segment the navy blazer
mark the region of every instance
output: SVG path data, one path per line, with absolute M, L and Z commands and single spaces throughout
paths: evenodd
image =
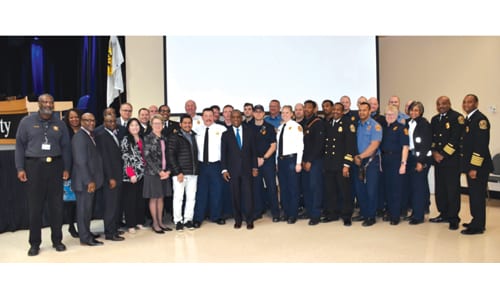
M 93 181 L 96 185 L 96 190 L 102 186 L 103 182 L 103 162 L 100 154 L 89 135 L 81 128 L 77 133 L 74 134 L 72 141 L 73 164 L 71 177 L 72 179 L 72 189 L 79 192 L 86 191 L 89 183 Z
M 103 129 L 96 136 L 96 142 L 98 150 L 101 155 L 103 162 L 104 177 L 107 182 L 111 179 L 117 180 L 118 185 L 122 180 L 123 166 L 123 162 L 121 152 L 121 148 L 120 144 L 116 144 L 115 140 L 107 130 Z M 119 143 L 120 142 L 117 136 L 117 138 Z
M 424 164 L 430 164 L 433 162 L 432 151 L 432 139 L 433 137 L 432 132 L 432 128 L 430 124 L 424 117 L 419 117 L 415 119 L 417 125 L 416 126 L 413 133 L 414 154 L 416 157 L 417 162 Z M 409 123 L 412 119 L 407 119 L 405 127 L 409 130 Z
M 231 126 L 222 134 L 221 149 L 221 164 L 222 170 L 227 170 L 231 177 L 238 176 L 252 176 L 252 169 L 257 169 L 258 165 L 257 160 L 255 137 L 254 131 L 248 125 L 241 124 L 243 140 L 242 149 L 239 149 L 233 127 Z

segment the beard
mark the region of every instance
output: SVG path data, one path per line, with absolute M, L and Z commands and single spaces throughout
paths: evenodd
M 53 113 L 53 109 L 49 108 L 40 108 L 40 110 L 39 110 L 41 114 L 50 115 L 54 114 Z

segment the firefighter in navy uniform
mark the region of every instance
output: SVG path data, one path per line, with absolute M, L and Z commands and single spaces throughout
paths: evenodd
M 451 109 L 451 104 L 450 99 L 446 96 L 442 96 L 437 99 L 436 103 L 438 114 L 433 117 L 431 121 L 432 132 L 433 136 L 431 148 L 434 160 L 435 172 L 435 193 L 436 205 L 439 212 L 438 216 L 428 220 L 435 223 L 449 222 L 449 230 L 457 230 L 460 220 L 458 215 L 460 210 L 460 164 L 459 145 L 464 127 L 464 117 L 459 113 Z
M 493 165 L 489 149 L 490 131 L 490 123 L 486 116 L 478 110 L 478 99 L 476 95 L 472 94 L 467 94 L 463 101 L 463 109 L 467 114 L 467 119 L 465 122 L 465 128 L 461 145 L 461 162 L 462 172 L 466 174 L 469 191 L 470 211 L 472 218 L 471 222 L 462 224 L 466 229 L 461 231 L 462 234 L 470 235 L 475 234 L 482 234 L 485 229 L 485 198 L 487 191 L 487 184 L 489 173 L 493 171 Z
M 325 223 L 337 220 L 342 217 L 345 226 L 351 226 L 351 219 L 354 204 L 352 194 L 351 174 L 350 169 L 353 163 L 356 150 L 356 128 L 355 124 L 351 122 L 349 116 L 343 115 L 344 106 L 340 103 L 336 103 L 330 115 L 325 117 L 329 120 L 325 127 L 325 139 L 323 161 L 324 182 L 328 183 L 324 185 L 324 216 L 320 221 Z M 340 200 L 342 202 L 339 206 Z

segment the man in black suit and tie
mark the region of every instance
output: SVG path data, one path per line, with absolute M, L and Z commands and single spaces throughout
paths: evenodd
M 90 225 L 93 209 L 93 199 L 96 190 L 102 186 L 103 182 L 103 165 L 101 156 L 97 149 L 93 134 L 95 126 L 95 118 L 93 114 L 89 113 L 84 113 L 81 118 L 81 129 L 74 136 L 72 140 L 73 168 L 72 166 L 72 188 L 76 195 L 77 209 L 77 221 L 81 245 L 93 246 L 102 245 L 103 243 L 95 239 L 90 232 Z
M 161 105 L 159 109 L 159 113 L 160 113 L 164 120 L 164 127 L 162 131 L 162 135 L 166 137 L 172 133 L 176 134 L 180 129 L 180 126 L 178 122 L 170 120 L 170 115 L 171 111 L 168 105 Z
M 126 127 L 122 125 L 119 124 L 119 118 L 117 119 L 116 120 L 117 116 L 114 108 L 111 107 L 107 108 L 103 111 L 103 118 L 104 118 L 108 115 L 112 115 L 115 117 L 116 121 L 116 127 L 114 130 L 114 132 L 117 137 L 119 142 L 121 142 L 121 141 L 125 135 L 126 131 Z M 97 126 L 94 131 L 94 135 L 97 136 L 101 133 L 100 132 L 104 130 L 104 124 L 100 124 L 102 125 Z
M 234 110 L 231 114 L 231 121 L 232 125 L 222 134 L 221 157 L 222 175 L 225 181 L 230 183 L 231 194 L 235 223 L 234 227 L 239 230 L 244 216 L 247 224 L 247 229 L 253 229 L 253 209 L 254 203 L 252 189 L 252 176 L 256 177 L 258 173 L 257 156 L 255 146 L 255 138 L 253 130 L 245 126 L 242 126 L 242 113 L 238 110 Z
M 99 132 L 96 136 L 96 142 L 98 150 L 101 155 L 103 162 L 104 180 L 102 189 L 104 206 L 104 214 L 103 218 L 104 222 L 105 236 L 106 240 L 121 241 L 125 239 L 118 235 L 118 222 L 120 215 L 120 205 L 123 170 L 123 162 L 121 156 L 121 151 L 120 142 L 115 133 L 117 127 L 115 115 L 105 115 L 104 122 L 104 129 Z
M 146 108 L 140 108 L 138 114 L 138 118 L 140 122 L 140 130 L 139 134 L 143 137 L 149 134 L 152 130 L 152 129 L 149 123 L 150 119 L 150 114 L 148 109 Z

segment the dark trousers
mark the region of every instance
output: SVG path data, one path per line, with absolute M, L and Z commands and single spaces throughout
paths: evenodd
M 104 213 L 103 217 L 104 225 L 104 232 L 106 237 L 111 237 L 117 234 L 118 230 L 118 222 L 120 214 L 120 208 L 122 183 L 121 180 L 116 182 L 117 184 L 114 189 L 110 189 L 108 182 L 105 182 L 103 186 Z
M 486 200 L 487 190 L 488 174 L 484 172 L 478 171 L 476 179 L 471 179 L 467 174 L 467 182 L 469 189 L 470 212 L 472 217 L 469 228 L 483 230 L 485 229 L 486 215 Z
M 86 191 L 75 191 L 76 198 L 77 204 L 77 221 L 80 240 L 83 243 L 87 243 L 92 241 L 93 237 L 90 231 L 90 225 L 92 218 L 93 209 L 93 205 L 95 193 L 89 193 Z
M 278 176 L 280 188 L 280 200 L 284 211 L 285 217 L 290 218 L 297 218 L 298 214 L 299 198 L 299 174 L 295 171 L 296 161 L 296 157 L 278 159 Z
M 415 170 L 417 162 L 415 156 L 409 154 L 407 162 L 407 171 L 409 180 L 408 191 L 409 196 L 412 210 L 412 218 L 420 221 L 424 221 L 425 208 L 427 204 L 428 198 L 427 193 L 429 189 L 428 184 L 428 177 L 429 167 L 424 168 L 420 173 Z
M 442 167 L 438 164 L 435 164 L 435 193 L 436 205 L 440 214 L 451 222 L 459 223 L 460 219 L 458 215 L 460 210 L 460 172 L 458 162 L 456 166 L 446 167 Z
M 399 174 L 399 170 L 401 166 L 401 156 L 399 152 L 397 155 L 391 154 L 384 154 L 382 158 L 382 180 L 384 184 L 384 188 L 386 201 L 388 210 L 391 220 L 399 220 L 401 212 L 402 187 L 403 181 L 403 175 Z M 380 198 L 379 201 L 380 204 Z
M 128 182 L 123 182 L 122 191 L 124 206 L 126 224 L 127 228 L 133 228 L 139 224 L 143 225 L 145 221 L 145 216 L 144 212 L 145 208 L 145 202 L 142 196 L 143 184 L 143 178 L 134 184 Z
M 366 169 L 366 181 L 359 180 L 359 167 L 355 165 L 353 169 L 354 173 L 353 175 L 356 192 L 356 196 L 360 207 L 360 215 L 366 218 L 375 218 L 378 201 L 379 192 L 378 189 L 379 184 L 380 164 L 379 156 L 377 154 L 371 162 Z M 366 159 L 365 159 L 362 164 L 363 167 L 366 163 Z
M 222 189 L 223 181 L 221 173 L 221 166 L 220 162 L 210 163 L 200 163 L 200 173 L 198 177 L 197 186 L 196 201 L 193 220 L 201 223 L 207 214 L 207 208 L 210 212 L 210 220 L 215 222 L 222 217 L 223 206 L 222 195 Z
M 322 172 L 323 164 L 322 166 L 323 159 L 318 159 L 311 162 L 311 168 L 309 172 L 302 170 L 302 179 L 305 183 L 303 192 L 304 196 L 304 202 L 306 209 L 308 215 L 310 219 L 319 219 L 321 215 L 322 204 L 323 196 L 323 181 Z
M 49 163 L 42 159 L 34 159 L 26 159 L 25 164 L 25 169 L 28 180 L 26 184 L 28 204 L 29 224 L 29 242 L 31 246 L 38 247 L 41 243 L 41 235 L 43 210 L 46 201 L 48 203 L 49 217 L 49 222 L 51 229 L 51 239 L 53 244 L 59 244 L 62 240 L 63 201 L 63 182 L 62 178 L 63 170 L 63 161 L 59 158 L 54 159 Z
M 253 178 L 255 204 L 254 213 L 255 216 L 260 216 L 269 207 L 271 210 L 272 217 L 280 217 L 280 212 L 277 194 L 276 177 L 276 167 L 275 162 L 270 160 L 266 160 L 263 165 L 259 168 L 258 172 L 258 176 Z M 264 189 L 264 182 L 266 187 Z
M 74 224 L 76 221 L 76 201 L 65 201 L 63 205 L 63 224 L 69 224 L 70 227 L 74 226 Z
M 248 223 L 246 224 L 253 222 L 253 216 L 254 204 L 252 188 L 252 178 L 251 174 L 245 175 L 236 176 L 232 175 L 229 183 L 231 192 L 231 196 L 233 215 L 236 223 L 241 223 L 243 219 Z
M 325 215 L 326 217 L 335 218 L 340 216 L 346 219 L 350 219 L 352 215 L 354 203 L 352 195 L 352 186 L 350 177 L 344 177 L 341 170 L 326 170 L 324 173 L 324 201 Z

